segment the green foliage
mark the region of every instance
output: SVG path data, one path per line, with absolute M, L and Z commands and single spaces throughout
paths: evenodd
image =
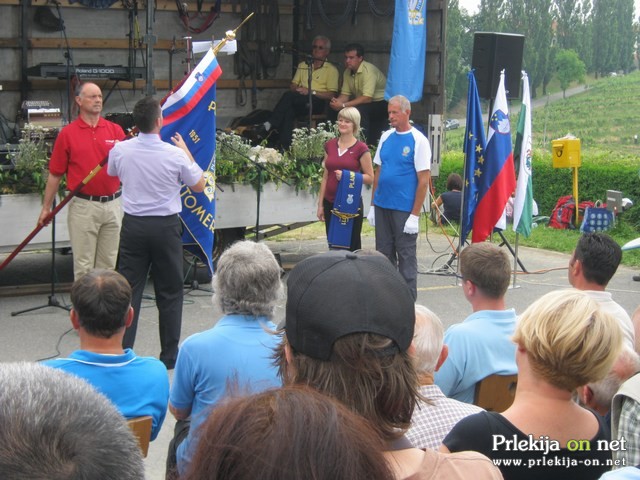
M 299 161 L 310 160 L 314 160 L 321 161 L 324 156 L 324 145 L 330 139 L 336 137 L 337 133 L 337 125 L 330 122 L 319 123 L 316 128 L 297 128 L 293 130 L 292 141 L 291 146 L 288 154 Z
M 28 193 L 44 193 L 48 174 L 49 146 L 46 140 L 47 131 L 43 127 L 26 124 L 24 128 L 16 151 L 8 154 L 14 167 L 12 170 L 0 171 L 0 194 Z M 65 185 L 61 185 L 61 192 Z
M 317 193 L 322 176 L 322 169 L 321 162 L 324 150 L 324 142 L 333 135 L 330 124 L 316 129 L 298 129 L 294 135 L 291 151 L 281 154 L 273 149 L 260 146 L 254 147 L 245 139 L 237 135 L 221 132 L 217 133 L 216 154 L 216 179 L 218 183 L 229 184 L 237 183 L 244 184 L 252 184 L 256 189 L 259 183 L 273 182 L 279 185 L 284 182 L 294 186 L 297 190 L 301 189 Z M 258 168 L 254 162 L 263 165 L 262 169 Z
M 560 86 L 564 93 L 573 81 L 583 82 L 586 72 L 585 65 L 574 50 L 565 50 L 563 49 L 558 51 L 555 57 L 555 64 L 556 74 L 560 82 Z

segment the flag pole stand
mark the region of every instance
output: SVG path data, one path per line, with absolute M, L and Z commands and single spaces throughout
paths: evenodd
M 527 269 L 522 262 L 518 257 L 516 252 L 510 244 L 500 229 L 496 233 L 500 236 L 501 240 L 499 247 L 506 246 L 511 254 L 515 258 L 514 265 L 514 271 L 516 263 L 518 264 L 523 272 L 528 273 Z M 516 243 L 517 241 L 517 235 L 516 237 Z M 517 248 L 517 242 L 516 245 Z
M 520 288 L 520 287 L 516 285 L 517 271 L 517 267 L 519 260 L 518 254 L 519 240 L 519 234 L 520 233 L 516 232 L 515 249 L 514 259 L 513 274 L 513 281 L 512 288 Z M 523 266 L 523 271 L 527 272 L 526 271 Z

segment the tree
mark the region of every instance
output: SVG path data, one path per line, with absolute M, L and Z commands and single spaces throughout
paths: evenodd
M 552 59 L 550 55 L 552 47 L 552 0 L 511 0 L 506 11 L 506 22 L 511 32 L 525 34 L 525 45 L 523 59 L 523 67 L 529 75 L 532 98 L 536 97 L 537 88 L 543 84 L 544 79 L 549 77 L 549 72 L 552 68 Z
M 579 57 L 577 53 L 573 50 L 562 49 L 557 52 L 555 59 L 555 64 L 556 74 L 563 92 L 563 98 L 565 98 L 566 90 L 572 81 L 583 82 L 586 72 L 586 68 L 584 63 Z

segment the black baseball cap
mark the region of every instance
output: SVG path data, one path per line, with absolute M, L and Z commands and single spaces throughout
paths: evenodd
M 413 336 L 415 321 L 415 310 L 413 296 L 405 281 L 386 257 L 376 254 L 367 254 L 338 251 L 331 251 L 305 259 L 298 263 L 290 273 L 287 281 L 288 291 L 286 306 L 285 328 L 288 341 L 295 351 L 320 360 L 329 360 L 336 340 L 351 333 L 373 333 L 389 338 L 395 343 L 389 353 L 405 352 L 410 346 Z

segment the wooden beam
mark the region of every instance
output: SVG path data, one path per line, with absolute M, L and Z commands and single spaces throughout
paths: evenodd
M 129 42 L 128 38 L 116 39 L 76 38 L 68 38 L 70 48 L 75 49 L 120 49 L 125 50 L 129 48 Z M 63 39 L 55 38 L 34 37 L 29 39 L 29 49 L 57 49 L 66 48 Z M 173 48 L 178 49 L 186 49 L 186 40 L 180 39 L 173 40 L 167 39 L 158 39 L 153 50 L 162 51 L 168 51 Z M 20 42 L 18 38 L 0 38 L 0 48 L 21 48 Z M 245 42 L 245 44 L 250 51 L 254 51 L 258 49 L 257 42 Z M 289 42 L 281 42 L 285 46 L 290 46 Z
M 62 91 L 66 90 L 66 81 L 57 79 L 34 79 L 30 79 L 30 90 L 43 90 L 48 91 L 53 90 Z M 281 89 L 286 88 L 290 85 L 291 79 L 269 79 L 265 80 L 257 80 L 256 85 L 258 89 Z M 234 89 L 241 88 L 242 84 L 240 80 L 236 79 L 219 79 L 216 84 L 217 89 Z M 0 81 L 3 91 L 19 91 L 21 82 L 9 80 L 11 81 Z M 112 88 L 115 82 L 111 80 L 101 79 L 93 79 L 104 90 L 108 90 Z M 159 90 L 169 90 L 169 84 L 167 79 L 158 79 L 154 81 L 154 86 Z M 124 90 L 133 90 L 133 84 L 131 82 L 119 81 L 117 88 Z M 135 83 L 137 89 L 144 90 L 145 83 L 142 79 Z M 252 83 L 246 80 L 243 86 L 250 88 Z
M 156 9 L 160 11 L 177 11 L 177 7 L 175 1 L 165 0 L 156 1 Z M 0 0 L 0 6 L 19 6 L 21 1 L 28 1 L 26 0 Z M 280 5 L 280 14 L 292 14 L 293 9 L 293 5 Z M 33 7 L 49 5 L 49 0 L 30 0 L 31 4 Z M 59 5 L 63 8 L 89 8 L 79 3 L 69 4 L 66 3 Z M 221 13 L 234 13 L 233 6 L 231 5 L 223 4 L 221 7 Z M 202 11 L 208 13 L 215 3 L 212 1 L 203 5 Z M 123 10 L 126 8 L 119 2 L 117 2 L 108 9 L 117 10 Z M 140 2 L 139 9 L 141 12 L 146 6 L 146 2 Z M 189 11 L 189 13 L 195 13 L 195 11 Z

